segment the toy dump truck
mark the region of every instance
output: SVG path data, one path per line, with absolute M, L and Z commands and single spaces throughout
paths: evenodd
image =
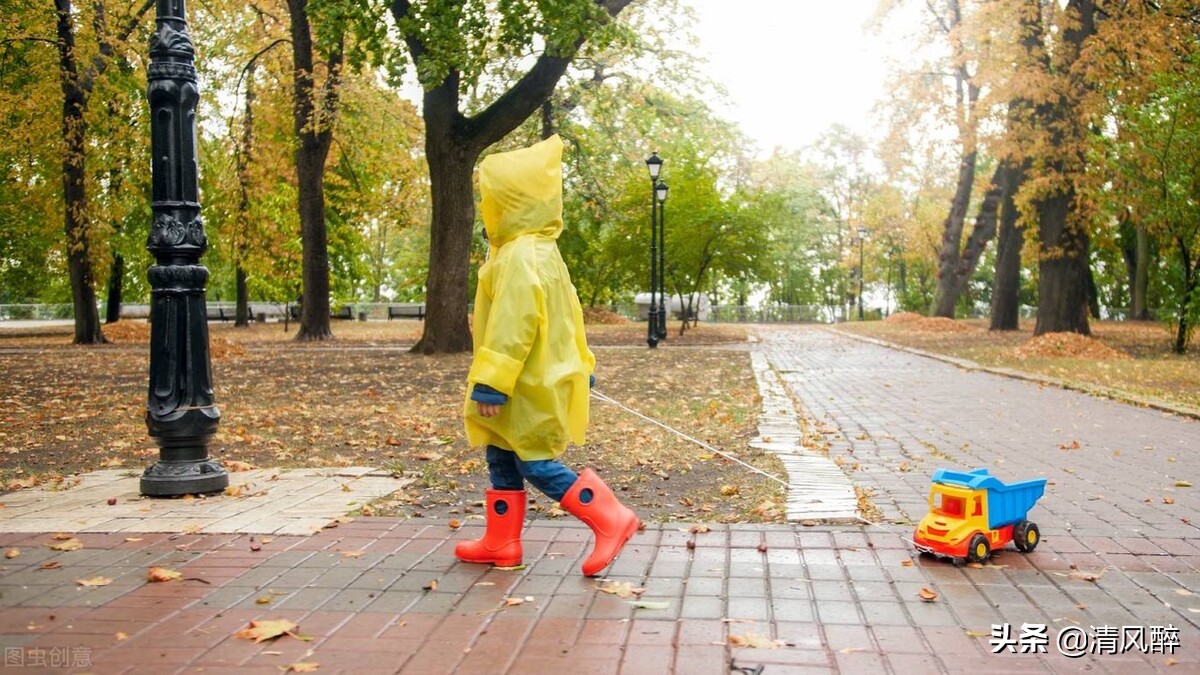
M 929 502 L 930 511 L 919 523 L 913 538 L 916 548 L 923 552 L 975 562 L 984 562 L 993 551 L 1012 541 L 1020 552 L 1033 552 L 1040 540 L 1040 532 L 1036 524 L 1026 519 L 1028 512 L 1043 494 L 1046 482 L 1044 478 L 1006 484 L 982 468 L 967 472 L 939 469 L 933 474 Z

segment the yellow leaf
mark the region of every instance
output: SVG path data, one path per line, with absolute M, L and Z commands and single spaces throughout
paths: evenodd
M 343 551 L 341 555 L 345 558 L 360 558 L 366 553 L 361 550 L 354 550 L 352 551 Z
M 154 566 L 149 568 L 147 576 L 149 582 L 166 582 L 174 580 L 178 580 L 182 578 L 182 574 L 177 571 L 160 567 Z
M 128 635 L 123 632 L 117 632 L 114 636 L 117 641 L 123 641 L 128 639 Z
M 320 666 L 320 664 L 315 662 L 298 662 L 289 665 L 286 672 L 292 672 L 303 673 L 316 671 Z
M 300 638 L 292 631 L 299 626 L 287 620 L 281 619 L 275 620 L 251 621 L 248 626 L 235 633 L 234 637 L 253 640 L 257 643 L 267 640 L 277 638 L 285 634 Z
M 51 536 L 51 540 L 62 541 L 73 539 L 73 535 L 64 533 L 56 533 Z
M 921 599 L 926 602 L 935 602 L 938 597 L 938 593 L 927 588 L 922 587 L 918 594 Z
M 46 546 L 53 550 L 60 551 L 74 551 L 83 549 L 84 547 L 81 541 L 75 538 L 69 538 L 57 544 L 47 544 Z
M 76 584 L 86 587 L 97 587 L 109 585 L 113 580 L 110 578 L 99 576 L 94 577 L 83 579 L 78 579 Z
M 612 594 L 626 598 L 639 596 L 645 592 L 645 588 L 635 587 L 629 582 L 620 582 L 608 580 L 594 587 L 602 592 Z
M 1184 480 L 1179 480 L 1174 483 L 1174 487 L 1192 487 L 1192 483 L 1188 481 Z
M 4 557 L 7 559 L 12 559 L 21 555 L 20 550 L 15 548 L 11 548 L 6 551 Z
M 707 525 L 703 524 L 697 524 L 689 527 L 689 532 L 694 534 L 711 532 L 711 528 Z
M 730 634 L 728 639 L 730 646 L 737 647 L 771 649 L 775 649 L 785 644 L 783 640 L 773 640 L 768 637 L 763 636 L 753 633 L 747 633 L 743 635 Z
M 720 487 L 720 494 L 723 496 L 733 496 L 739 494 L 739 487 L 726 485 Z

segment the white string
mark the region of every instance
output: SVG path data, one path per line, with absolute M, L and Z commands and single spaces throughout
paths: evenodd
M 774 475 L 770 474 L 708 444 L 673 428 L 657 420 L 647 416 L 620 403 L 592 388 L 591 392 L 592 396 L 600 400 L 616 406 L 642 419 L 658 426 L 684 439 L 692 442 L 714 453 L 722 456 L 783 485 L 786 489 L 789 485 L 787 482 Z
M 590 393 L 594 398 L 615 406 L 637 417 L 662 428 L 686 440 L 694 443 L 714 453 L 733 461 L 790 489 L 790 484 L 776 476 L 751 465 L 698 439 L 684 433 L 644 414 L 630 408 L 593 388 Z M 855 519 L 867 525 L 876 527 L 889 533 L 899 535 L 911 545 L 911 541 L 880 524 L 872 522 L 856 514 Z

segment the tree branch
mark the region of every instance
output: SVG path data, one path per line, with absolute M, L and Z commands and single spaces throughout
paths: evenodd
M 575 55 L 588 37 L 587 32 L 581 32 L 562 56 L 553 56 L 546 52 L 542 53 L 532 68 L 514 85 L 485 109 L 467 121 L 467 133 L 472 144 L 480 150 L 497 142 L 527 119 L 551 94 Z M 611 20 L 633 0 L 596 0 L 596 4 L 604 10 Z M 396 0 L 396 4 L 408 4 L 406 0 Z

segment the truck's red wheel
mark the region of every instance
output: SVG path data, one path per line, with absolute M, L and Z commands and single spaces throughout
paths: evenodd
M 1040 540 L 1040 532 L 1036 524 L 1028 521 L 1020 521 L 1014 528 L 1014 542 L 1018 550 L 1022 552 L 1032 552 L 1036 547 Z
M 976 533 L 971 539 L 968 547 L 967 558 L 969 562 L 982 563 L 990 556 L 990 545 L 988 539 L 980 533 Z

